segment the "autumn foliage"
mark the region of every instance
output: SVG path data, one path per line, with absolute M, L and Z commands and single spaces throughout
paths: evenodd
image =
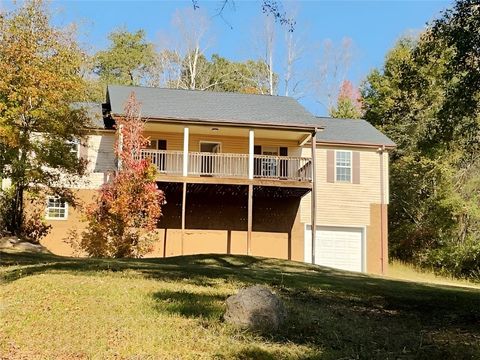
M 100 257 L 140 257 L 150 250 L 155 237 L 155 228 L 161 216 L 161 205 L 164 200 L 164 193 L 158 190 L 154 179 L 156 170 L 149 160 L 140 159 L 138 155 L 143 147 L 148 143 L 148 139 L 143 136 L 144 123 L 140 116 L 140 105 L 132 93 L 125 107 L 125 117 L 117 119 L 116 123 L 119 134 L 115 149 L 120 168 L 114 175 L 113 179 L 99 190 L 97 201 L 86 209 L 86 215 L 88 223 L 87 229 L 82 233 L 79 244 L 80 248 L 91 256 Z
M 363 114 L 362 107 L 362 100 L 361 95 L 359 89 L 354 86 L 350 80 L 344 80 L 340 88 L 337 101 L 336 107 L 332 108 L 330 112 L 332 117 L 339 118 L 345 118 L 356 119 L 361 118 Z

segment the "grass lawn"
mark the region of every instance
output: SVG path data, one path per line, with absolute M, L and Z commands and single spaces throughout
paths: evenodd
M 402 359 L 414 358 L 429 359 L 480 359 L 480 289 L 424 284 L 377 278 L 293 262 L 242 256 L 204 255 L 159 259 L 127 260 L 106 260 L 66 258 L 43 254 L 1 252 L 0 359 Z M 231 327 L 221 321 L 225 299 L 242 287 L 255 283 L 267 284 L 283 297 L 289 311 L 289 318 L 282 330 L 274 334 L 252 333 Z

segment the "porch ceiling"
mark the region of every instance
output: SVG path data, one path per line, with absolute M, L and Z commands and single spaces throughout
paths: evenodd
M 210 124 L 204 125 L 188 125 L 190 134 L 209 135 L 219 136 L 240 137 L 248 138 L 249 127 L 218 126 Z M 279 129 L 255 128 L 255 137 L 265 139 L 275 139 L 290 140 L 299 142 L 303 141 L 311 135 L 310 131 L 302 130 Z M 147 122 L 145 125 L 145 132 L 172 133 L 182 133 L 185 126 L 185 124 L 181 124 L 157 122 Z
M 248 194 L 248 185 L 218 184 L 207 184 L 189 183 L 187 186 L 187 195 L 198 194 L 208 197 L 222 197 L 226 198 L 237 197 L 246 197 Z M 254 186 L 253 191 L 254 198 L 288 199 L 289 198 L 300 198 L 307 194 L 311 190 L 306 188 L 285 187 L 265 186 Z M 167 194 L 170 193 L 181 192 L 183 184 L 181 183 L 169 182 L 158 182 L 159 188 Z

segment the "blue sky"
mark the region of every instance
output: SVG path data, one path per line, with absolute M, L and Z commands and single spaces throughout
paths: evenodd
M 354 57 L 347 77 L 358 85 L 373 67 L 381 67 L 386 53 L 400 36 L 423 29 L 426 23 L 439 15 L 441 10 L 451 5 L 451 1 L 378 1 L 282 1 L 285 9 L 296 8 L 297 14 L 296 31 L 308 49 L 299 65 L 303 74 L 310 74 L 313 69 L 313 60 L 318 54 L 317 45 L 326 39 L 330 39 L 337 44 L 345 37 L 352 38 L 354 46 Z M 125 26 L 130 30 L 145 29 L 151 42 L 159 42 L 159 33 L 167 33 L 171 31 L 171 17 L 177 8 L 192 7 L 191 1 L 55 1 L 50 5 L 55 11 L 55 21 L 67 23 L 73 21 L 80 24 L 81 41 L 89 45 L 92 51 L 107 46 L 107 33 L 121 26 Z M 224 19 L 215 16 L 221 0 L 198 0 L 199 7 L 211 17 L 211 33 L 214 39 L 207 53 L 217 53 L 232 60 L 240 60 L 257 57 L 258 53 L 251 44 L 255 29 L 262 14 L 260 1 L 234 1 L 235 8 L 229 7 L 223 11 Z M 327 109 L 314 100 L 314 96 L 305 96 L 299 100 L 308 109 L 318 115 L 325 115 Z M 283 35 L 279 35 L 276 71 L 282 71 L 281 56 Z

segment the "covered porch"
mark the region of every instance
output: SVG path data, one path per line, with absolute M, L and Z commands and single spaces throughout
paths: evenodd
M 145 135 L 151 140 L 150 147 L 141 151 L 140 157 L 151 161 L 157 167 L 159 180 L 164 176 L 201 177 L 206 177 L 232 179 L 262 179 L 295 181 L 308 183 L 312 181 L 312 159 L 303 155 L 302 146 L 311 139 L 315 129 L 302 127 L 298 128 L 270 128 L 266 127 L 254 128 L 232 125 L 208 125 L 168 123 L 148 121 L 145 126 Z

